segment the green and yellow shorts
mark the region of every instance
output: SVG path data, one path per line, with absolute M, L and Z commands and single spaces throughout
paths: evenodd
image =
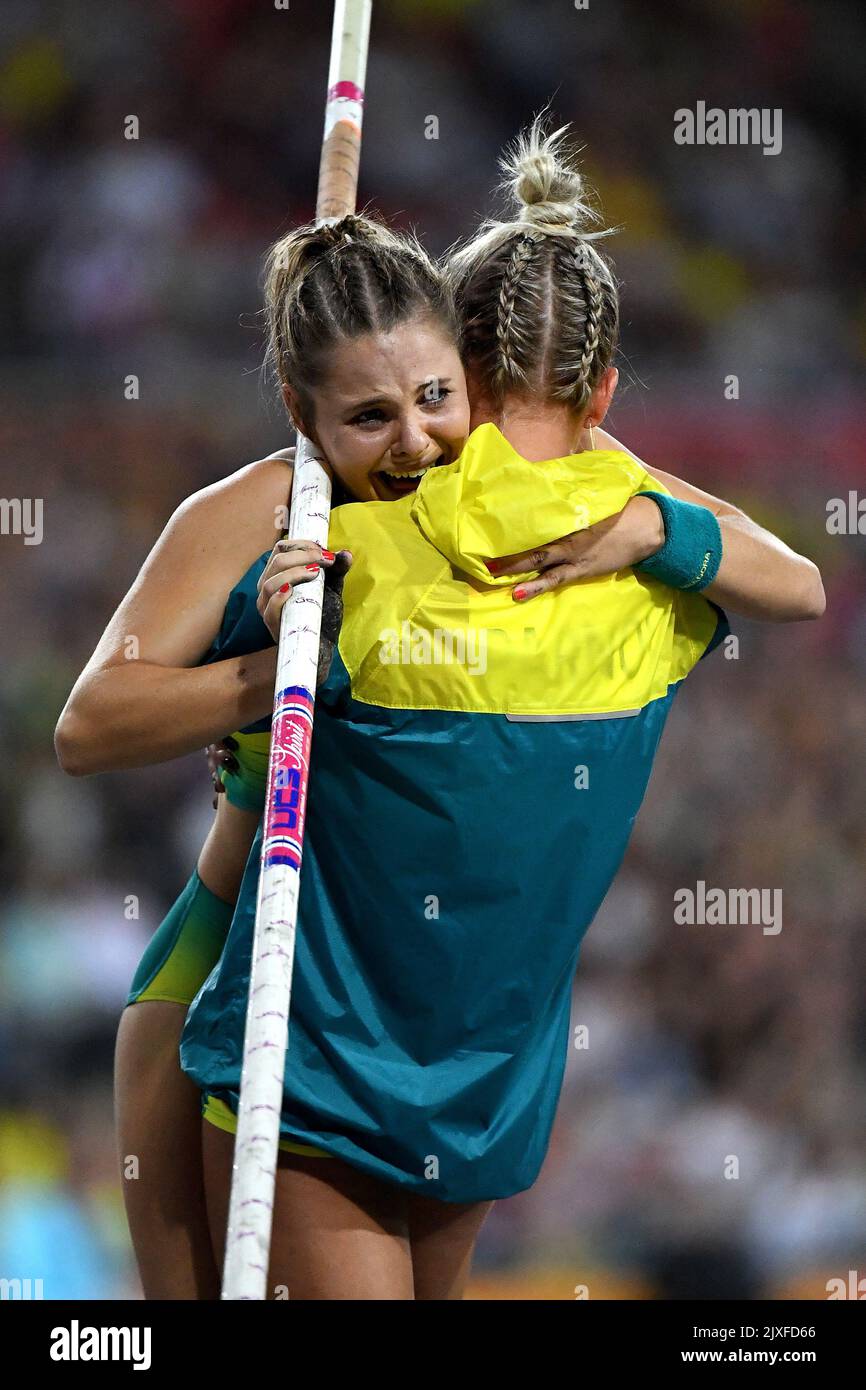
M 222 1130 L 234 1134 L 237 1129 L 237 1117 L 226 1102 L 211 1094 L 204 1092 L 202 1113 L 205 1120 Z M 318 1147 L 281 1139 L 278 1146 L 280 1150 L 310 1157 L 333 1157 Z

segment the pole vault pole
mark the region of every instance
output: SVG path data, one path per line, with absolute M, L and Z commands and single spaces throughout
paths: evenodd
M 266 1300 L 267 1283 L 294 952 L 325 571 L 321 570 L 312 582 L 296 588 L 282 610 L 261 857 L 222 1295 L 229 1300 Z M 372 0 L 335 0 L 325 120 L 316 209 L 317 220 L 330 222 L 354 211 L 360 155 L 363 102 Z M 288 534 L 327 545 L 331 494 L 330 478 L 308 440 L 298 437 Z

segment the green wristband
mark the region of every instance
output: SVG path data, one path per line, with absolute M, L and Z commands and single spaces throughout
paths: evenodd
M 634 566 L 635 570 L 652 575 L 669 587 L 687 591 L 699 591 L 713 583 L 722 560 L 722 534 L 717 518 L 707 507 L 679 500 L 668 495 L 648 490 L 636 495 L 650 496 L 661 510 L 665 533 L 665 542 L 656 553 Z

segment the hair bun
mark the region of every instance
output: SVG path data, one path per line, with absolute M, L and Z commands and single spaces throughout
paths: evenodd
M 575 204 L 551 200 L 542 200 L 524 206 L 520 215 L 520 221 L 547 231 L 562 229 L 574 230 L 576 226 Z
M 344 246 L 359 242 L 370 242 L 375 240 L 363 218 L 352 213 L 339 218 L 310 224 L 304 242 L 304 253 L 308 262 L 313 262 L 320 257 Z
M 547 232 L 566 231 L 579 233 L 589 224 L 600 219 L 585 199 L 583 178 L 572 156 L 565 147 L 569 126 L 564 126 L 553 132 L 546 131 L 544 115 L 536 117 L 529 128 L 520 135 L 501 161 L 505 186 L 520 209 L 519 221 Z

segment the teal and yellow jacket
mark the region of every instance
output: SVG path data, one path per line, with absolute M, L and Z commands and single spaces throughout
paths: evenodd
M 566 1060 L 571 984 L 581 942 L 621 862 L 674 694 L 683 678 L 728 630 L 723 613 L 700 595 L 678 592 L 630 570 L 551 591 L 521 607 L 511 597 L 514 578 L 490 576 L 483 559 L 535 547 L 616 513 L 640 490 L 665 490 L 625 453 L 599 451 L 541 463 L 523 461 L 491 424 L 476 430 L 456 463 L 429 472 L 415 494 L 394 502 L 348 503 L 332 513 L 329 546 L 353 550 L 341 637 L 328 680 L 317 696 L 282 1121 L 283 1138 L 314 1146 L 409 1189 L 455 1203 L 508 1196 L 533 1184 L 546 1152 Z M 198 1084 L 236 1110 L 261 833 L 254 843 L 223 957 L 193 1003 L 182 1042 L 182 1065 Z M 214 656 L 262 647 L 269 640 L 253 604 L 263 556 L 237 587 Z M 253 729 L 241 743 L 241 763 L 265 765 L 267 731 Z

